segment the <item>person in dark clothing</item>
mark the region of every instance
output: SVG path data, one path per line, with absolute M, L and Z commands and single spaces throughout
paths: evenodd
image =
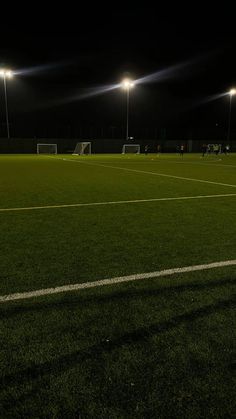
M 148 153 L 149 145 L 145 145 L 145 155 L 149 154 Z
M 202 147 L 202 157 L 204 157 L 207 151 L 208 146 L 205 144 L 203 144 Z

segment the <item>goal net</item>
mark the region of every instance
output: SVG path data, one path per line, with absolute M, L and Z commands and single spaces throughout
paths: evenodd
M 41 144 L 37 144 L 37 154 L 57 154 L 57 144 L 45 144 L 39 143 Z
M 80 155 L 87 154 L 91 154 L 91 142 L 79 142 L 78 144 L 77 142 L 75 149 L 73 153 L 73 155 Z
M 122 154 L 131 153 L 140 154 L 140 145 L 138 144 L 124 144 L 122 148 Z

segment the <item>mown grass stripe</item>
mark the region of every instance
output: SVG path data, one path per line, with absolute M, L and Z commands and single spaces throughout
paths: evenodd
M 159 271 L 139 274 L 137 274 L 100 280 L 93 282 L 79 283 L 66 285 L 53 288 L 49 288 L 26 292 L 21 293 L 17 293 L 6 295 L 0 296 L 0 303 L 5 303 L 11 301 L 33 298 L 68 292 L 77 291 L 85 289 L 117 284 L 134 281 L 154 278 L 167 276 L 189 272 L 206 270 L 228 266 L 236 265 L 236 260 L 226 260 L 228 261 L 223 261 L 206 264 L 189 266 L 185 267 L 168 269 Z

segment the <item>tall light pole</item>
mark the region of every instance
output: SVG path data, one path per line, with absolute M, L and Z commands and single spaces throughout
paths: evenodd
M 4 86 L 5 102 L 5 108 L 6 118 L 7 134 L 7 138 L 10 139 L 9 121 L 8 114 L 8 109 L 7 92 L 7 86 L 6 79 L 12 78 L 13 74 L 12 71 L 3 69 L 1 70 L 0 71 L 0 75 L 3 79 Z
M 228 124 L 227 140 L 228 144 L 230 141 L 230 137 L 231 121 L 231 115 L 232 101 L 233 94 L 234 96 L 236 93 L 236 89 L 231 89 L 229 92 L 230 101 L 229 103 L 229 107 Z
M 128 142 L 129 138 L 129 104 L 130 88 L 131 88 L 135 85 L 134 84 L 130 79 L 124 79 L 122 83 L 123 88 L 127 91 L 127 111 L 126 128 L 126 139 Z

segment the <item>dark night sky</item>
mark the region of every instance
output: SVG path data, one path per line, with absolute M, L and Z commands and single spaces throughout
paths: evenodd
M 192 130 L 196 136 L 201 129 L 215 132 L 217 123 L 219 129 L 226 127 L 228 96 L 205 104 L 199 104 L 210 96 L 221 93 L 236 84 L 236 33 L 233 10 L 229 6 L 223 10 L 215 3 L 211 9 L 200 7 L 198 3 L 189 2 L 189 7 L 175 8 L 167 3 L 165 10 L 156 3 L 156 8 L 145 6 L 134 8 L 120 4 L 119 9 L 88 5 L 76 10 L 70 7 L 51 10 L 44 8 L 29 11 L 29 18 L 21 11 L 21 15 L 15 17 L 11 24 L 1 23 L 0 65 L 12 67 L 18 73 L 8 84 L 9 110 L 13 136 L 36 136 L 79 135 L 86 135 L 86 129 L 94 129 L 94 135 L 99 135 L 98 130 L 103 126 L 107 137 L 111 126 L 116 127 L 118 137 L 125 120 L 125 95 L 122 90 L 116 89 L 104 94 L 83 100 L 74 99 L 79 96 L 103 85 L 119 83 L 124 75 L 130 74 L 135 80 L 166 68 L 178 65 L 164 77 L 149 83 L 139 83 L 132 92 L 131 101 L 131 122 L 135 136 L 145 135 L 147 128 L 153 133 L 165 128 L 170 131 L 182 129 Z M 0 85 L 1 132 L 0 136 L 4 136 L 3 89 Z

